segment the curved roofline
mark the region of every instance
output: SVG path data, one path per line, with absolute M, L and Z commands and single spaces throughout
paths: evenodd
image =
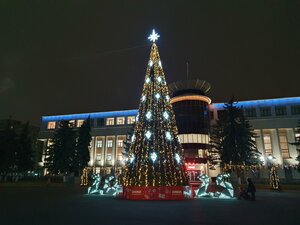
M 177 93 L 188 92 L 186 93 L 190 92 L 197 91 L 203 95 L 207 95 L 205 94 L 208 93 L 211 88 L 211 84 L 206 81 L 198 79 L 191 79 L 189 80 L 185 80 L 174 82 L 169 85 L 170 94 L 176 96 Z

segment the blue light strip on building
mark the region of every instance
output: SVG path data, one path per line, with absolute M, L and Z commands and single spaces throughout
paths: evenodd
M 292 98 L 287 98 L 269 99 L 259 100 L 241 101 L 237 102 L 236 106 L 239 107 L 247 108 L 264 107 L 280 106 L 291 105 L 300 105 L 300 97 L 290 97 Z M 218 110 L 223 109 L 224 105 L 224 103 L 215 103 L 211 105 L 211 107 Z
M 112 117 L 132 116 L 136 116 L 139 110 L 124 110 L 122 111 L 115 111 L 101 112 L 89 113 L 73 114 L 65 115 L 47 116 L 43 116 L 42 118 L 42 122 L 56 121 L 67 120 L 73 120 L 86 119 L 90 116 L 91 119 L 103 118 Z M 248 108 L 263 107 L 281 106 L 290 105 L 300 105 L 300 97 L 293 97 L 289 98 L 268 99 L 260 100 L 240 101 L 235 105 L 238 107 Z M 214 109 L 220 110 L 224 108 L 224 103 L 215 103 L 210 105 L 210 107 Z
M 65 115 L 47 116 L 43 116 L 42 118 L 42 122 L 56 121 L 67 120 L 73 120 L 86 119 L 90 116 L 91 119 L 100 118 L 114 117 L 131 116 L 136 116 L 138 112 L 138 110 L 125 110 L 121 111 L 117 111 L 101 112 L 89 113 L 73 114 Z

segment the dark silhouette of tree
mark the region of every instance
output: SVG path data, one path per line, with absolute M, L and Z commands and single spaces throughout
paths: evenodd
M 51 174 L 69 174 L 73 172 L 77 172 L 78 165 L 75 160 L 76 158 L 76 132 L 73 130 L 72 125 L 69 121 L 62 121 L 59 123 L 59 127 L 56 131 L 52 140 L 52 144 L 48 148 L 46 153 L 45 162 L 45 166 Z
M 25 172 L 33 169 L 34 165 L 34 160 L 33 145 L 32 138 L 30 134 L 29 125 L 28 121 L 25 125 L 23 125 L 22 129 L 19 136 L 18 135 L 17 144 L 16 164 L 18 172 Z
M 229 102 L 224 105 L 224 111 L 220 117 L 217 122 L 212 128 L 211 137 L 211 141 L 212 147 L 210 150 L 210 159 L 212 164 L 217 164 L 220 160 L 221 166 L 225 171 L 228 166 L 236 166 L 237 170 L 237 174 L 239 178 L 239 169 L 246 165 L 256 165 L 260 163 L 259 158 L 260 153 L 257 149 L 255 142 L 255 134 L 252 129 L 250 124 L 246 119 L 241 108 L 236 107 L 234 101 L 233 97 Z
M 90 124 L 90 117 L 87 117 L 89 118 L 85 121 L 83 123 L 79 129 L 78 132 L 78 137 L 76 147 L 76 157 L 77 165 L 79 172 L 79 173 L 87 166 L 89 161 L 90 161 L 90 153 L 89 149 L 91 140 L 92 138 L 90 133 L 91 129 Z
M 3 129 L 4 127 L 4 129 L 0 131 L 0 172 L 5 175 L 9 172 L 12 172 L 16 170 L 16 158 L 17 152 L 16 143 L 17 139 L 16 128 L 12 120 L 8 119 L 5 123 Z

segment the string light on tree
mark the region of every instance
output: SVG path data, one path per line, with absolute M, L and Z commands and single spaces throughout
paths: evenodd
M 157 158 L 157 154 L 154 152 L 153 151 L 150 155 L 151 160 L 152 158 L 153 164 Z
M 145 136 L 148 138 L 146 139 L 150 139 L 151 135 L 151 132 L 149 131 L 148 130 L 145 134 Z
M 167 121 L 169 118 L 169 114 L 165 111 L 164 111 L 163 116 Z
M 156 99 L 159 99 L 160 98 L 160 94 L 158 93 L 155 94 Z
M 162 80 L 162 78 L 160 76 L 158 78 L 157 76 L 157 80 L 160 84 Z
M 160 60 L 159 61 L 158 63 L 160 68 L 161 66 L 162 68 L 162 64 Z
M 166 138 L 167 140 L 171 140 L 172 139 L 171 134 L 168 130 L 166 133 Z
M 153 61 L 151 59 L 149 62 L 149 66 L 152 67 L 153 63 Z
M 178 153 L 175 153 L 175 157 L 174 157 L 178 164 L 181 162 L 180 155 L 179 157 Z
M 147 121 L 148 120 L 150 120 L 152 115 L 150 111 L 149 110 L 146 114 Z
M 146 83 L 149 84 L 151 80 L 150 80 L 149 76 L 147 79 L 146 77 Z
M 130 163 L 134 163 L 133 162 L 135 158 L 135 156 L 133 154 L 129 159 Z
M 275 190 L 279 190 L 279 178 L 277 174 L 275 166 L 272 166 L 270 172 L 270 185 L 271 189 Z
M 131 138 L 131 142 L 134 142 L 135 140 L 135 135 L 133 134 Z

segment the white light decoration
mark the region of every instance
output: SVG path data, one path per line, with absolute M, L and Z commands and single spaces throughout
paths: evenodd
M 158 63 L 160 68 L 161 66 L 162 68 L 162 64 L 160 60 L 159 61 Z
M 149 34 L 151 35 L 147 38 L 154 43 L 157 39 L 158 41 L 158 39 L 160 36 L 161 35 L 157 35 L 159 34 L 155 32 L 155 29 L 153 29 L 152 34 Z
M 166 138 L 169 140 L 171 140 L 171 134 L 168 130 L 166 133 Z
M 132 163 L 134 161 L 135 157 L 133 154 L 129 159 L 130 163 Z
M 175 153 L 175 157 L 174 157 L 178 164 L 179 163 L 180 163 L 181 160 L 179 154 L 177 153 Z
M 160 94 L 158 93 L 155 94 L 156 99 L 159 99 L 160 98 Z
M 170 99 L 169 95 L 168 95 L 165 97 L 168 102 Z
M 134 142 L 135 140 L 135 135 L 133 134 L 131 138 L 131 142 Z
M 177 139 L 180 144 L 181 142 L 179 135 L 178 137 L 177 135 Z
M 139 117 L 138 113 L 136 117 L 136 122 L 138 122 L 139 118 Z
M 151 59 L 149 62 L 149 66 L 152 67 L 153 63 L 153 61 Z
M 259 158 L 262 163 L 266 162 L 265 161 L 264 157 L 262 156 L 259 157 Z
M 152 115 L 150 111 L 149 110 L 146 114 L 146 118 L 149 120 L 150 120 Z
M 151 158 L 154 163 L 157 158 L 157 154 L 154 152 L 153 151 L 150 155 L 150 159 Z
M 148 78 L 150 77 L 146 78 L 146 83 L 148 84 L 150 82 L 150 78 Z
M 144 94 L 141 99 L 143 103 L 146 99 L 146 96 Z
M 164 111 L 163 116 L 167 121 L 169 118 L 169 114 L 165 111 Z
M 162 80 L 163 79 L 159 76 L 158 78 L 157 76 L 157 81 L 160 83 Z
M 151 136 L 151 132 L 149 131 L 148 131 L 145 133 L 145 135 L 149 140 Z

